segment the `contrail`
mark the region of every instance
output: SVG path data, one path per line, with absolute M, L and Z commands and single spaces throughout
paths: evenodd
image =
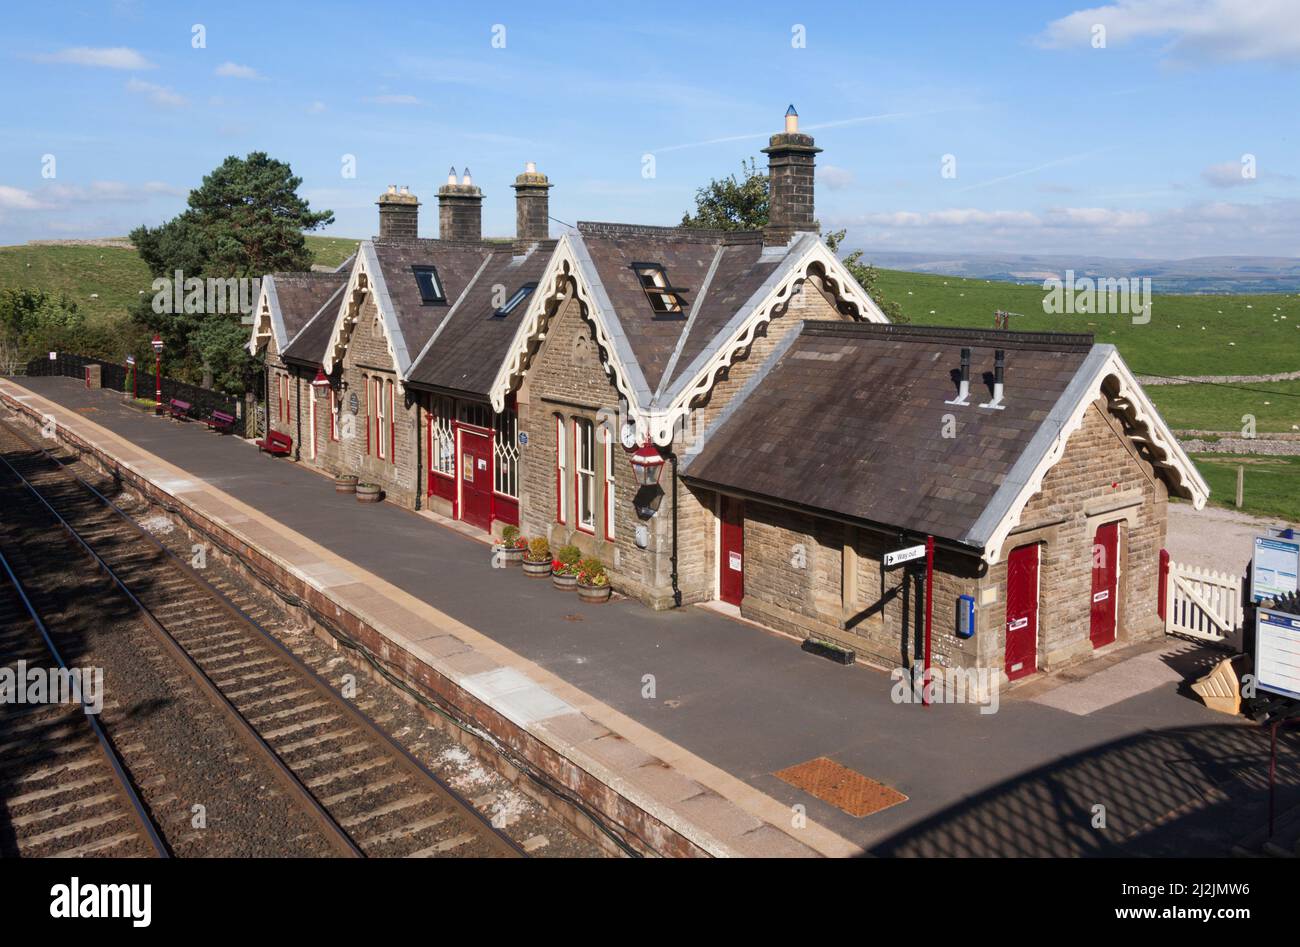
M 805 126 L 805 130 L 812 131 L 885 120 L 909 118 L 955 111 L 955 107 L 922 111 L 881 113 L 873 115 L 849 118 Z M 697 142 L 680 144 L 654 149 L 648 153 L 656 154 L 745 140 L 770 138 L 770 132 L 742 134 L 716 138 Z
M 1095 150 L 1057 159 L 1029 168 L 957 189 L 957 193 L 964 192 L 994 185 L 1010 180 L 1032 174 L 1049 168 L 1076 161 L 1111 150 L 1117 146 L 1107 146 Z

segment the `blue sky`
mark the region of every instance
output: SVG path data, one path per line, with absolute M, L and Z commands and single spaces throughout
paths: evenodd
M 1300 255 L 1300 161 L 1295 120 L 1300 81 L 1300 15 L 1296 0 L 1127 0 L 1090 9 L 1080 2 L 748 3 L 572 4 L 534 1 L 526 4 L 336 3 L 42 3 L 9 6 L 0 54 L 0 243 L 122 234 L 140 222 L 159 223 L 183 208 L 185 192 L 227 155 L 262 149 L 292 165 L 313 205 L 335 211 L 334 235 L 367 237 L 377 229 L 374 200 L 389 183 L 408 185 L 424 202 L 422 232 L 435 236 L 436 190 L 450 167 L 469 168 L 485 192 L 484 231 L 502 236 L 513 232 L 512 178 L 531 160 L 553 181 L 551 212 L 557 218 L 675 224 L 698 186 L 756 156 L 792 101 L 820 147 L 816 208 L 824 227 L 848 227 L 853 246 L 944 253 L 985 251 L 1179 257 L 1230 254 Z M 206 47 L 193 48 L 194 25 L 204 27 Z M 655 157 L 654 178 L 641 174 L 646 153 Z M 346 155 L 355 156 L 356 177 L 342 175 Z M 946 154 L 955 159 L 956 177 L 942 174 Z M 1097 24 L 1105 27 L 1105 46 L 1093 46 Z

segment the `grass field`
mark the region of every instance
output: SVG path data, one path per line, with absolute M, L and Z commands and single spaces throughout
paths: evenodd
M 148 293 L 151 279 L 147 268 L 134 250 L 80 246 L 16 246 L 0 248 L 0 289 L 24 289 L 43 290 L 57 297 L 60 293 L 77 304 L 91 321 L 100 316 L 120 315 L 135 302 L 141 289 Z
M 133 249 L 57 245 L 0 247 L 0 289 L 23 289 L 43 290 L 57 296 L 61 294 L 74 301 L 91 321 L 97 317 L 123 314 L 143 290 L 148 294 L 151 280 L 148 270 Z M 308 236 L 307 241 L 316 263 L 336 267 L 354 251 L 358 241 L 344 238 Z
M 1261 516 L 1278 518 L 1292 524 L 1300 524 L 1300 456 L 1246 456 L 1211 454 L 1194 454 L 1193 459 L 1211 488 L 1212 504 L 1235 508 L 1237 467 L 1244 466 L 1243 512 Z
M 1244 427 L 1243 416 L 1254 415 L 1256 434 L 1300 431 L 1300 381 L 1256 382 L 1227 385 L 1196 384 L 1146 387 L 1147 392 L 1168 424 L 1175 429 L 1191 429 L 1241 433 Z
M 347 238 L 339 238 L 308 235 L 306 241 L 313 254 L 315 264 L 324 266 L 337 267 L 353 253 L 358 245 L 358 240 Z
M 1044 314 L 1042 285 L 1024 285 L 882 270 L 878 284 L 885 297 L 898 302 L 913 323 L 993 328 L 996 309 L 1024 314 L 1011 320 L 1011 328 L 1020 330 L 1091 332 L 1097 341 L 1115 344 L 1131 368 L 1139 374 L 1192 375 L 1221 374 L 1266 374 L 1300 370 L 1300 295 L 1210 296 L 1154 296 L 1149 324 L 1133 325 L 1129 316 L 1114 315 Z

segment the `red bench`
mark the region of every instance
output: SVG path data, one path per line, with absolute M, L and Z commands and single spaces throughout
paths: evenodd
M 220 411 L 214 409 L 206 421 L 208 428 L 219 432 L 225 434 L 231 433 L 236 419 L 233 415 Z
M 274 431 L 270 431 L 265 439 L 255 441 L 260 450 L 276 456 L 287 455 L 292 452 L 293 439 L 288 435 Z
M 188 416 L 192 407 L 191 403 L 172 398 L 169 403 L 169 412 L 172 419 L 177 420 L 188 420 Z

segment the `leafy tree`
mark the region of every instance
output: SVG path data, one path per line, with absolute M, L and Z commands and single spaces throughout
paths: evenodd
M 0 371 L 12 375 L 18 367 L 44 350 L 48 339 L 76 339 L 84 330 L 85 320 L 77 305 L 63 297 L 56 299 L 43 291 L 9 289 L 0 294 Z M 54 345 L 58 350 L 66 346 Z
M 254 279 L 273 272 L 309 270 L 312 258 L 303 233 L 330 224 L 335 219 L 331 211 L 313 211 L 308 202 L 296 193 L 303 180 L 293 174 L 289 165 L 256 151 L 241 159 L 231 155 L 202 180 L 201 185 L 189 193 L 187 210 L 157 227 L 140 226 L 129 236 L 154 277 L 171 280 L 179 269 L 185 278 Z M 144 297 L 132 316 L 147 330 L 162 332 L 168 345 L 165 354 L 169 372 L 210 387 L 217 381 L 227 390 L 241 391 L 249 360 L 242 347 L 248 335 L 238 313 L 202 312 L 154 312 L 151 293 Z
M 696 191 L 696 214 L 683 214 L 682 227 L 724 230 L 759 229 L 767 225 L 770 205 L 769 175 L 758 170 L 755 159 L 742 163 L 743 180 L 733 174 L 721 180 L 715 179 Z M 885 299 L 878 288 L 878 272 L 873 265 L 862 263 L 863 250 L 858 249 L 842 258 L 843 264 L 892 322 L 905 323 L 910 321 L 897 303 Z M 837 254 L 847 231 L 840 230 L 826 235 L 826 243 L 833 253 Z
M 682 227 L 733 231 L 763 228 L 767 224 L 769 211 L 769 190 L 768 175 L 758 170 L 755 160 L 751 158 L 742 164 L 743 180 L 738 180 L 735 173 L 721 180 L 714 179 L 706 186 L 697 190 L 695 215 L 683 214 Z

